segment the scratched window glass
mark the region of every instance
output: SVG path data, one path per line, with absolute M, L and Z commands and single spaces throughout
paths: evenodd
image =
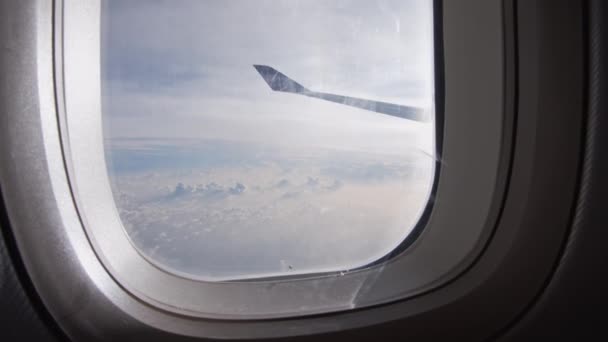
M 116 207 L 131 242 L 149 261 L 169 272 L 201 280 L 220 281 L 348 271 L 372 264 L 400 246 L 416 226 L 429 200 L 434 179 L 435 157 L 435 127 L 433 9 L 431 0 L 278 0 L 140 1 L 102 1 L 102 94 L 106 161 Z

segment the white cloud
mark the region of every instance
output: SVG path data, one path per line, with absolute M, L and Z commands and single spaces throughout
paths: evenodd
M 178 159 L 174 159 L 176 168 L 133 169 L 116 165 L 119 171 L 110 173 L 116 202 L 125 227 L 136 244 L 146 253 L 167 266 L 198 275 L 215 277 L 260 276 L 285 271 L 283 260 L 292 265 L 292 272 L 314 272 L 325 269 L 349 269 L 370 261 L 389 251 L 407 235 L 424 205 L 430 188 L 432 161 L 418 153 L 396 159 L 370 154 L 318 150 L 308 154 L 287 153 L 285 157 L 260 164 L 253 157 L 236 164 L 228 161 L 200 166 L 183 167 Z M 193 159 L 203 148 L 188 141 L 182 142 L 193 149 L 178 152 L 155 140 L 131 140 L 111 146 L 110 155 L 126 149 L 126 161 L 139 156 L 141 163 L 155 163 L 141 158 L 141 150 L 149 151 L 149 158 L 163 158 L 164 154 L 177 155 L 186 160 Z M 252 156 L 261 155 L 261 146 L 243 144 L 232 148 L 240 149 Z M 222 153 L 221 144 L 210 142 L 211 149 Z

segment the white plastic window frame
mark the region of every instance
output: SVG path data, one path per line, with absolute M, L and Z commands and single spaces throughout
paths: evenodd
M 484 14 L 490 18 L 483 21 L 487 28 L 478 32 L 458 32 L 458 17 L 443 21 L 444 42 L 460 40 L 460 46 L 473 48 L 478 51 L 455 51 L 455 44 L 444 44 L 445 105 L 441 167 L 431 214 L 426 225 L 414 243 L 394 258 L 354 272 L 277 280 L 230 282 L 203 282 L 165 272 L 149 262 L 131 245 L 115 208 L 105 164 L 102 128 L 100 61 L 100 0 L 56 1 L 55 14 L 55 85 L 57 89 L 58 115 L 64 156 L 74 202 L 87 237 L 106 270 L 132 296 L 161 310 L 192 317 L 229 320 L 254 320 L 291 317 L 341 311 L 387 303 L 426 292 L 450 280 L 470 264 L 480 251 L 496 219 L 495 204 L 502 196 L 501 182 L 503 142 L 505 135 L 503 124 L 503 95 L 504 91 L 502 1 L 468 1 L 469 5 L 483 6 Z M 472 74 L 482 74 L 485 82 L 479 82 Z

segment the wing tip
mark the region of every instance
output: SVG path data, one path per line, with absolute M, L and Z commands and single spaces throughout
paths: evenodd
M 275 69 L 267 65 L 259 64 L 253 64 L 253 67 L 260 73 L 262 73 L 267 70 L 268 71 L 276 71 Z
M 278 72 L 277 70 L 267 65 L 257 64 L 253 64 L 253 66 L 259 74 L 264 80 L 267 84 L 272 90 L 276 90 L 273 86 L 273 82 L 272 82 L 274 78 Z
M 273 91 L 277 91 L 295 93 L 302 93 L 309 92 L 308 89 L 301 85 L 297 82 L 285 75 L 280 72 L 271 66 L 259 64 L 253 64 L 253 66 L 267 84 Z

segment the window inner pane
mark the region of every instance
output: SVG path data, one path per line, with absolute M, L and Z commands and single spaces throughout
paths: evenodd
M 117 209 L 132 244 L 149 260 L 168 271 L 199 279 L 216 281 L 351 270 L 369 264 L 391 252 L 407 238 L 427 204 L 433 182 L 435 162 L 433 8 L 430 0 L 339 0 L 238 0 L 118 1 L 103 1 L 102 22 L 102 93 L 106 161 Z

